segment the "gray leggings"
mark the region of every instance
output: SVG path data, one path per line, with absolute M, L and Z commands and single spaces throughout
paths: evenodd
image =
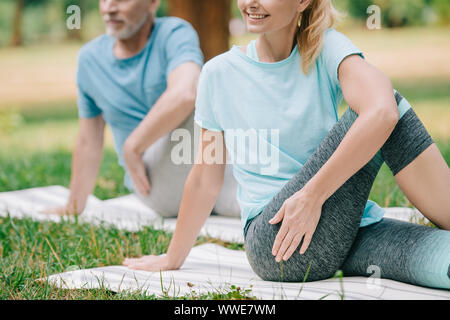
M 323 205 L 321 217 L 308 249 L 302 256 L 298 253 L 301 243 L 289 260 L 277 263 L 271 252 L 274 241 L 281 224 L 273 225 L 267 223 L 281 207 L 285 200 L 303 187 L 332 155 L 355 120 L 359 116 L 349 108 L 330 131 L 302 168 L 282 189 L 271 201 L 262 212 L 248 223 L 245 230 L 245 246 L 248 259 L 255 273 L 265 280 L 275 281 L 302 282 L 309 267 L 307 281 L 323 280 L 332 277 L 338 269 L 343 270 L 345 276 L 368 276 L 372 274 L 374 266 L 379 270 L 381 278 L 387 278 L 409 283 L 438 288 L 450 288 L 450 232 L 433 228 L 385 218 L 380 222 L 361 228 L 360 223 L 373 183 L 384 160 L 394 175 L 395 175 L 412 161 L 434 142 L 411 107 L 400 119 L 394 130 L 377 155 L 342 185 Z M 404 98 L 396 93 L 397 105 Z

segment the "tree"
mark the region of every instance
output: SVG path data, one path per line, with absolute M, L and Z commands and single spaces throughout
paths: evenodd
M 36 5 L 44 4 L 48 0 L 15 0 L 15 8 L 13 20 L 12 27 L 11 46 L 21 46 L 23 43 L 23 33 L 22 29 L 23 19 L 25 8 L 29 6 Z
M 201 48 L 205 56 L 205 60 L 208 60 L 215 56 L 228 50 L 229 48 L 229 23 L 231 12 L 231 0 L 169 0 L 169 15 L 173 16 L 177 16 L 190 22 L 197 31 L 199 35 Z
M 22 31 L 22 25 L 23 15 L 25 4 L 25 0 L 16 0 L 15 2 L 15 6 L 13 22 L 12 28 L 11 45 L 12 46 L 16 47 L 17 46 L 21 46 L 23 42 Z

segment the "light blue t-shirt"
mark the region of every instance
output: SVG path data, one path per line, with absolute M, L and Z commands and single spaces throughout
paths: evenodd
M 260 62 L 257 58 L 254 43 L 249 46 L 249 55 L 244 54 L 240 48 L 236 46 L 206 63 L 201 74 L 198 87 L 195 114 L 195 120 L 198 125 L 206 129 L 224 132 L 225 143 L 233 168 L 233 173 L 238 183 L 237 199 L 241 209 L 241 221 L 243 229 L 247 221 L 259 214 L 270 201 L 301 168 L 338 120 L 338 106 L 344 97 L 338 79 L 338 67 L 345 57 L 356 53 L 364 58 L 363 54 L 345 35 L 333 29 L 328 29 L 325 34 L 323 48 L 310 73 L 306 76 L 302 73 L 300 54 L 296 46 L 290 56 L 284 60 L 273 63 Z M 385 210 L 369 199 L 366 205 L 361 226 L 365 226 L 381 220 Z
M 179 65 L 186 62 L 194 62 L 201 66 L 203 65 L 203 57 L 199 44 L 198 35 L 189 23 L 181 19 L 173 17 L 156 18 L 152 32 L 144 48 L 135 56 L 125 59 L 118 59 L 113 55 L 114 38 L 105 34 L 91 41 L 82 47 L 79 53 L 78 70 L 77 75 L 79 116 L 85 118 L 97 117 L 100 113 L 111 128 L 114 138 L 115 148 L 118 154 L 120 165 L 126 169 L 122 154 L 122 148 L 126 139 L 145 117 L 155 103 L 166 89 L 168 76 Z M 132 182 L 127 173 L 125 179 L 125 185 L 132 191 Z

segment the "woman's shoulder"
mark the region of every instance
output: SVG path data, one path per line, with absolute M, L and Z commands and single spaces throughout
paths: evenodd
M 341 56 L 346 55 L 353 53 L 358 53 L 362 54 L 362 52 L 344 33 L 340 32 L 333 28 L 329 28 L 324 32 L 323 45 L 320 53 L 320 57 L 324 61 L 330 61 L 336 60 L 342 58 Z
M 345 34 L 333 28 L 330 28 L 325 30 L 323 44 L 324 48 L 327 48 L 341 45 L 351 41 Z

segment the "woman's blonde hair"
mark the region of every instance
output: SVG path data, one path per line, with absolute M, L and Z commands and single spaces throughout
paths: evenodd
M 296 35 L 296 40 L 302 60 L 301 66 L 304 74 L 308 74 L 310 69 L 320 54 L 323 44 L 324 33 L 327 29 L 335 26 L 341 15 L 333 6 L 332 0 L 312 0 L 309 6 L 302 13 L 299 21 L 299 25 Z

